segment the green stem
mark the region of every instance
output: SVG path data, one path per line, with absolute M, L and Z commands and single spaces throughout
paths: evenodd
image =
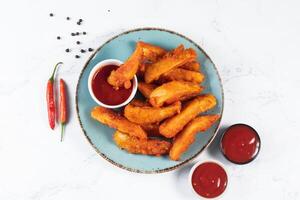
M 64 64 L 62 62 L 58 62 L 55 66 L 51 76 L 49 80 L 53 82 L 54 80 L 54 79 L 55 72 L 57 68 L 60 64 Z
M 61 123 L 61 141 L 62 143 L 63 139 L 65 124 L 63 123 Z

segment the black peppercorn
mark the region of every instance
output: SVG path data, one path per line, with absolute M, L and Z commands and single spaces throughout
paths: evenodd
M 71 33 L 71 36 L 75 36 L 76 34 L 75 33 Z
M 78 41 L 75 43 L 79 45 L 80 43 L 80 41 Z
M 88 48 L 88 52 L 89 50 L 90 52 L 94 50 L 92 48 Z
M 80 56 L 79 55 L 75 55 L 75 58 L 80 58 Z
M 67 20 L 70 20 L 70 17 L 66 17 Z
M 79 35 L 81 33 L 77 32 L 76 31 L 76 35 Z
M 83 32 L 83 35 L 86 35 L 86 32 Z
M 70 52 L 70 49 L 68 48 L 64 51 L 69 52 Z
M 62 38 L 59 36 L 57 36 L 57 40 L 60 40 Z
M 52 17 L 55 15 L 52 13 L 49 14 L 51 18 Z
M 85 53 L 87 51 L 83 49 L 80 50 L 81 53 Z
M 81 23 L 79 22 L 77 22 L 77 25 L 81 25 Z

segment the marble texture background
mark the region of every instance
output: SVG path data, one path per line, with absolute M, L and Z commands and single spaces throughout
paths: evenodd
M 300 167 L 299 153 L 300 127 L 298 121 L 300 117 L 300 69 L 299 51 L 300 41 L 300 3 L 296 0 L 281 1 L 277 0 L 227 1 L 216 0 L 162 1 L 157 0 L 145 1 L 131 0 L 123 1 L 109 0 L 63 1 L 11 0 L 1 4 L 0 11 L 1 22 L 0 41 L 1 69 L 0 80 L 0 199 L 12 200 L 119 199 L 197 199 L 190 190 L 187 183 L 187 175 L 192 164 L 200 160 L 217 159 L 225 165 L 229 175 L 229 185 L 222 199 L 242 199 L 249 200 L 261 198 L 270 198 L 274 200 L 293 200 L 300 199 L 299 189 Z M 202 46 L 216 64 L 223 80 L 225 96 L 225 109 L 222 122 L 223 128 L 231 124 L 241 122 L 254 126 L 260 134 L 262 141 L 262 149 L 257 159 L 248 165 L 240 166 L 228 163 L 219 153 L 215 142 L 193 162 L 183 168 L 164 174 L 150 175 L 131 173 L 113 166 L 98 155 L 84 138 L 75 114 L 75 87 L 82 67 L 88 58 L 88 53 L 78 59 L 74 58 L 75 52 L 81 48 L 75 44 L 77 38 L 68 36 L 74 31 L 88 31 L 88 36 L 79 37 L 83 48 L 90 47 L 96 48 L 109 38 L 126 30 L 139 27 L 159 27 L 176 31 L 189 37 Z M 66 64 L 58 70 L 58 77 L 63 77 L 67 83 L 70 96 L 71 117 L 66 129 L 65 142 L 59 142 L 59 128 L 52 132 L 48 126 L 46 109 L 45 92 L 46 83 L 54 64 L 61 60 Z M 81 17 L 84 21 L 82 26 L 76 26 L 75 21 Z M 72 53 L 66 54 L 63 50 L 72 46 Z M 66 15 L 73 19 L 69 22 L 65 20 Z M 52 18 L 48 17 L 50 12 L 56 15 Z M 55 40 L 57 35 L 63 38 L 59 41 Z

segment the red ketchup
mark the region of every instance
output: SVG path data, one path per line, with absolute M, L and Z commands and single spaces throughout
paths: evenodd
M 214 162 L 205 162 L 196 167 L 192 175 L 192 185 L 196 193 L 203 197 L 208 198 L 214 198 L 222 194 L 225 190 L 227 185 L 228 179 L 227 175 L 224 169 L 218 164 Z
M 221 149 L 224 156 L 230 161 L 237 164 L 245 164 L 250 162 L 255 159 L 259 152 L 261 143 L 260 140 L 258 133 L 251 127 L 245 124 L 235 124 L 227 129 L 224 133 L 221 140 Z
M 92 81 L 92 90 L 95 96 L 98 100 L 104 104 L 109 105 L 118 105 L 126 101 L 129 97 L 132 91 L 132 85 L 129 89 L 121 88 L 117 89 L 119 90 L 115 90 L 107 81 L 108 76 L 110 75 L 111 71 L 116 69 L 120 66 L 114 65 L 108 65 L 101 68 L 95 73 L 93 78 Z

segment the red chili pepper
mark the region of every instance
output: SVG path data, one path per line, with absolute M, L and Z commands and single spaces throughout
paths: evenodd
M 63 140 L 64 128 L 66 123 L 67 117 L 67 113 L 66 96 L 65 83 L 63 79 L 60 79 L 60 104 L 59 102 L 60 108 L 60 115 L 61 131 L 61 141 Z
M 54 81 L 55 72 L 59 64 L 62 64 L 62 62 L 60 62 L 56 64 L 51 76 L 48 81 L 47 86 L 46 96 L 47 102 L 48 118 L 51 129 L 54 129 L 55 125 L 55 117 L 56 113 L 55 102 L 54 93 L 54 89 L 53 85 Z

